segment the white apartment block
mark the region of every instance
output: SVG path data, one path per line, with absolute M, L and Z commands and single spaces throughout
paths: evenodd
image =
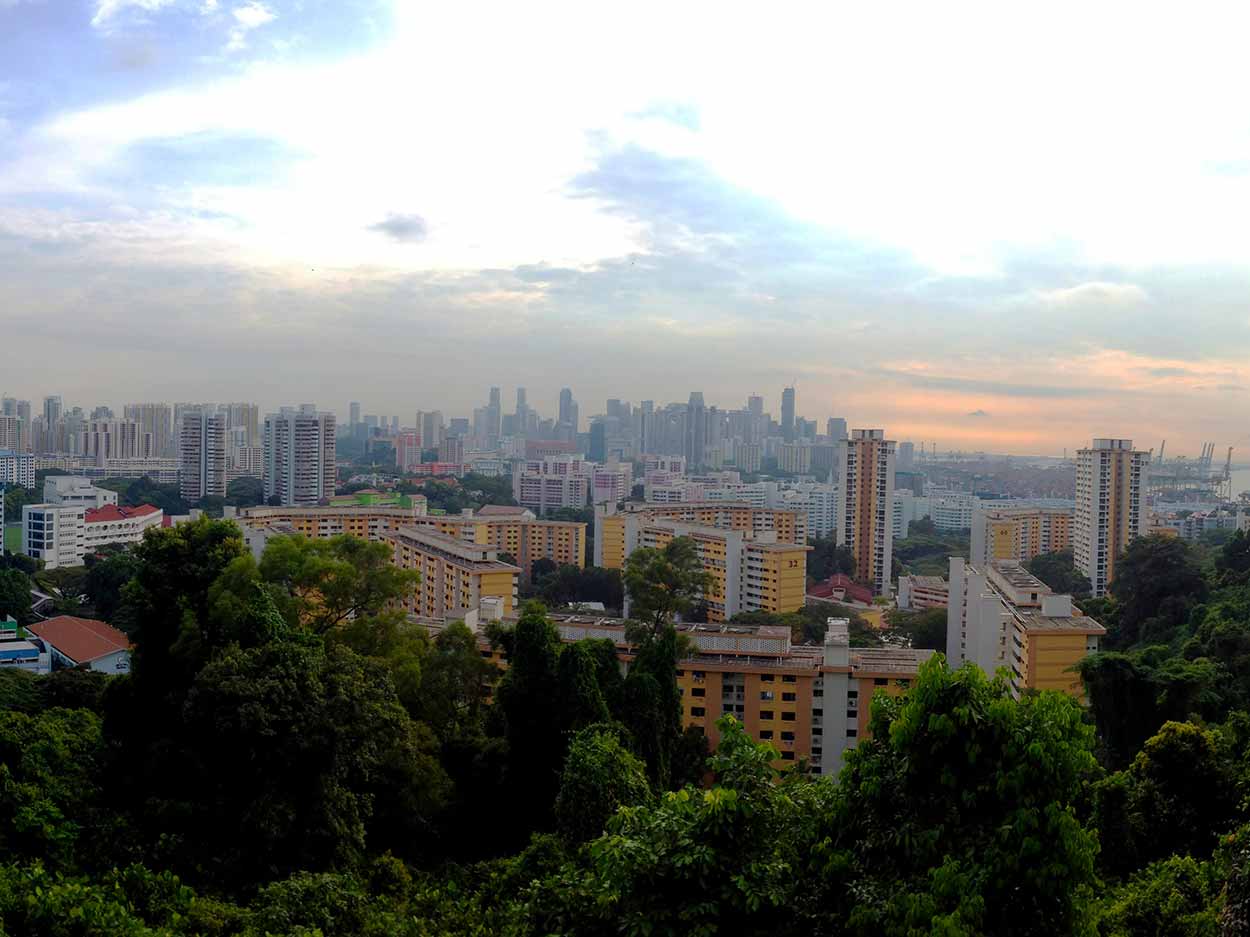
M 0 451 L 23 452 L 25 448 L 23 441 L 22 422 L 19 417 L 12 415 L 0 415 Z
M 899 576 L 898 584 L 897 603 L 899 609 L 917 611 L 932 608 L 947 608 L 949 600 L 949 588 L 947 582 L 939 576 L 911 575 Z
M 593 503 L 616 502 L 627 500 L 631 496 L 633 483 L 631 463 L 610 462 L 605 465 L 597 467 L 591 472 L 591 486 Z
M 180 493 L 183 499 L 193 503 L 210 496 L 225 497 L 227 481 L 227 418 L 225 413 L 203 410 L 193 410 L 182 414 L 180 425 L 179 446 L 181 468 Z
M 82 565 L 86 550 L 85 541 L 85 519 L 86 507 L 80 503 L 42 504 L 24 505 L 22 516 L 22 553 L 42 562 L 47 570 Z
M 141 424 L 132 420 L 92 420 L 87 423 L 82 435 L 80 450 L 85 457 L 100 465 L 111 459 L 151 458 L 156 455 L 152 433 L 144 430 Z
M 1093 597 L 1103 596 L 1114 579 L 1116 563 L 1134 537 L 1145 534 L 1148 523 L 1148 514 L 1145 504 L 1145 489 L 1150 453 L 1133 449 L 1131 439 L 1095 438 L 1091 448 L 1078 450 L 1077 458 L 1076 499 L 1073 539 L 1075 565 L 1091 582 Z
M 263 471 L 266 499 L 277 497 L 281 506 L 314 505 L 334 495 L 337 477 L 335 443 L 335 416 L 329 413 L 319 413 L 313 405 L 306 404 L 297 409 L 288 407 L 266 417 L 264 422 Z
M 0 485 L 11 485 L 31 488 L 35 487 L 34 455 L 0 448 Z

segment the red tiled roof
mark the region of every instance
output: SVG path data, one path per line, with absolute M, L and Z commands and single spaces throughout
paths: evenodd
M 125 634 L 102 621 L 63 615 L 28 626 L 28 630 L 46 641 L 60 652 L 77 663 L 86 663 L 130 647 L 131 643 Z
M 872 593 L 869 588 L 857 583 L 845 574 L 835 574 L 825 581 L 814 584 L 807 590 L 807 594 L 819 598 L 831 598 L 836 590 L 842 590 L 845 596 L 854 600 L 867 604 L 872 603 Z
M 130 518 L 147 516 L 162 510 L 151 505 L 146 504 L 134 507 L 119 507 L 115 505 L 108 505 L 98 508 L 87 509 L 85 513 L 85 523 L 95 523 L 124 520 Z

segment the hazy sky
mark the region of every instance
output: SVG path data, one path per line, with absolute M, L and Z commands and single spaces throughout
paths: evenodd
M 800 415 L 886 428 L 891 437 L 1016 452 L 1056 451 L 1108 434 L 1195 453 L 1204 438 L 1250 453 L 1250 74 L 1244 6 L 1109 4 L 816 4 L 393 3 L 368 0 L 0 0 L 0 391 L 30 398 L 61 392 L 69 405 L 147 399 L 256 399 L 266 406 L 310 400 L 341 412 L 355 398 L 370 412 L 408 414 L 422 407 L 466 415 L 492 384 L 528 386 L 531 403 L 550 414 L 560 385 L 573 386 L 584 416 L 601 411 L 604 398 L 684 400 L 693 388 L 726 407 L 757 391 L 777 415 L 783 385 L 797 380 Z

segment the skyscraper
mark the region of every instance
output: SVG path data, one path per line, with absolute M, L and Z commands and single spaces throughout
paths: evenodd
M 210 496 L 225 497 L 227 481 L 227 418 L 225 414 L 207 410 L 193 410 L 182 413 L 180 427 L 180 493 L 183 499 L 193 503 Z
M 62 414 L 62 399 L 58 394 L 44 397 L 43 406 L 43 414 L 44 420 L 49 432 L 54 432 L 56 425 L 60 419 Z
M 1089 578 L 1093 597 L 1103 596 L 1114 579 L 1116 562 L 1133 538 L 1145 532 L 1146 520 L 1144 492 L 1150 456 L 1149 452 L 1134 450 L 1131 439 L 1095 438 L 1091 448 L 1079 450 L 1077 456 L 1076 501 L 1073 543 L 1075 567 Z
M 786 442 L 793 442 L 796 436 L 795 429 L 795 388 L 791 386 L 784 389 L 782 397 L 781 422 L 782 436 Z
M 423 446 L 427 449 L 438 448 L 442 441 L 444 433 L 443 415 L 440 411 L 417 412 L 417 428 L 420 432 Z
M 855 579 L 870 586 L 879 595 L 889 590 L 892 558 L 895 441 L 884 439 L 884 431 L 880 429 L 855 429 L 842 456 L 836 543 L 849 547 L 855 559 Z
M 501 434 L 502 424 L 501 391 L 499 387 L 491 387 L 489 391 L 487 436 L 490 441 L 497 441 Z
M 361 422 L 361 402 L 353 401 L 349 403 L 349 426 L 353 427 Z
M 826 433 L 832 441 L 846 440 L 847 436 L 847 423 L 844 418 L 832 417 L 827 420 L 826 429 Z
M 750 414 L 754 416 L 763 416 L 763 409 L 764 402 L 762 396 L 756 395 L 749 395 L 747 402 L 747 409 Z
M 685 443 L 684 452 L 688 466 L 692 471 L 705 463 L 705 454 L 707 439 L 707 413 L 702 392 L 691 392 L 687 408 L 685 431 Z
M 319 413 L 312 404 L 304 404 L 298 410 L 289 406 L 266 417 L 264 425 L 263 472 L 266 499 L 277 498 L 281 506 L 313 505 L 334 495 L 336 480 L 335 449 L 335 417 L 329 413 Z
M 578 430 L 579 417 L 578 406 L 573 397 L 571 389 L 566 387 L 561 390 L 559 396 L 558 423 L 566 425 L 571 428 L 571 432 L 574 438 Z

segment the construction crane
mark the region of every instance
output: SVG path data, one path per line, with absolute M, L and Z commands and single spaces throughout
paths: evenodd
M 1164 460 L 1164 456 L 1166 444 L 1166 439 L 1163 439 L 1161 443 L 1156 461 L 1156 464 L 1162 464 Z
M 1218 487 L 1220 499 L 1225 502 L 1231 502 L 1233 499 L 1232 486 L 1232 476 L 1231 463 L 1234 447 L 1228 446 L 1226 461 L 1220 478 Z

